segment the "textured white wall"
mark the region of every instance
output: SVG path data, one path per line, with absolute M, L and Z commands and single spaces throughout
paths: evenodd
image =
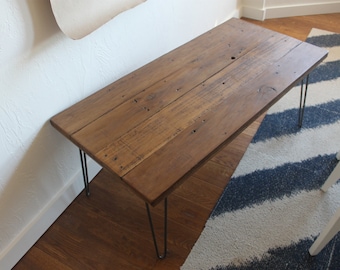
M 67 38 L 57 26 L 48 0 L 0 0 L 0 164 L 0 269 L 8 269 L 14 264 L 74 198 L 82 187 L 78 150 L 49 125 L 49 119 L 57 113 L 121 77 L 233 16 L 237 16 L 238 1 L 212 0 L 149 0 L 133 9 L 123 13 L 90 35 L 77 41 Z M 65 197 L 65 190 L 72 191 Z

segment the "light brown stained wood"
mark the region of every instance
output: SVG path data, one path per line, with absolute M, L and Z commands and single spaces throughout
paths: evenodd
M 169 250 L 167 259 L 161 261 L 156 259 L 143 201 L 139 198 L 117 178 L 105 171 L 100 172 L 91 183 L 91 196 L 87 197 L 82 193 L 75 200 L 49 229 L 17 264 L 13 270 L 32 269 L 36 270 L 55 269 L 70 269 L 74 270 L 95 269 L 115 269 L 172 270 L 180 268 L 200 234 L 212 209 L 230 178 L 261 121 L 262 116 L 229 144 L 225 146 L 201 167 L 169 196 Z M 262 22 L 247 20 L 304 41 L 312 27 L 324 29 L 330 31 L 340 32 L 340 14 L 319 15 L 266 20 Z M 161 238 L 162 228 L 162 210 L 160 205 L 152 208 L 157 233 Z M 129 241 L 118 241 L 120 234 Z M 116 250 L 121 248 L 125 253 Z M 117 247 L 117 240 L 121 246 Z M 115 237 L 110 237 L 111 232 Z
M 88 105 L 89 112 L 96 110 L 103 112 L 105 107 L 106 113 L 97 117 L 98 113 L 91 114 L 75 113 L 82 104 L 77 104 L 52 119 L 52 124 L 65 132 L 79 117 L 88 118 L 79 130 L 67 135 L 71 140 L 107 170 L 119 176 L 148 203 L 154 205 L 170 193 L 177 184 L 221 145 L 228 142 L 253 121 L 325 57 L 326 51 L 308 44 L 245 22 L 237 19 L 233 19 L 170 53 L 164 58 L 181 59 L 188 46 L 192 49 L 186 59 L 190 60 L 167 70 L 158 78 L 152 74 L 158 74 L 159 66 L 163 66 L 165 62 L 149 63 L 153 68 L 140 69 L 139 74 L 145 70 L 144 76 L 153 77 L 156 81 L 132 98 L 113 107 L 102 104 Z M 133 86 L 129 85 L 130 91 L 137 92 L 131 88 L 141 89 L 137 80 Z M 205 51 L 197 51 L 197 43 L 201 48 L 205 47 Z M 75 118 L 69 122 L 69 110 Z M 118 82 L 122 89 L 126 87 Z
M 184 72 L 186 75 L 187 84 L 194 82 L 191 87 L 191 91 L 180 97 L 166 107 L 161 111 L 147 119 L 142 123 L 134 128 L 127 130 L 123 125 L 116 125 L 116 130 L 104 124 L 101 120 L 85 128 L 73 136 L 78 142 L 87 147 L 90 153 L 95 153 L 96 158 L 104 166 L 110 164 L 107 168 L 122 176 L 153 153 L 175 137 L 185 129 L 207 113 L 224 100 L 239 86 L 247 80 L 251 80 L 289 51 L 290 47 L 283 47 L 280 42 L 285 42 L 285 37 L 278 35 L 269 32 L 266 40 L 256 44 L 256 48 L 250 40 L 248 49 L 243 51 L 241 55 L 226 67 L 210 77 L 200 77 L 201 83 L 197 83 L 191 77 L 190 70 Z M 123 111 L 119 110 L 116 115 L 116 110 L 114 110 L 104 117 L 106 123 L 113 123 L 117 115 L 122 115 Z M 94 140 L 98 137 L 98 130 L 106 134 L 111 134 L 110 138 L 112 142 L 106 146 L 108 139 L 102 141 Z M 292 46 L 299 44 L 297 40 L 290 40 Z M 259 55 L 263 55 L 261 62 L 258 61 Z M 240 44 L 233 44 L 233 47 L 239 48 Z M 170 88 L 166 93 L 171 93 L 174 88 Z M 136 114 L 134 118 L 138 119 L 140 115 Z M 95 150 L 101 150 L 97 154 Z M 245 41 L 242 46 L 247 45 Z M 94 132 L 97 136 L 92 136 Z
M 109 112 L 114 108 L 127 101 L 157 83 L 160 85 L 165 82 L 164 78 L 174 73 L 182 74 L 181 69 L 186 68 L 186 65 L 191 65 L 203 58 L 214 57 L 207 53 L 207 48 L 213 52 L 215 46 L 225 46 L 239 35 L 242 29 L 237 28 L 232 23 L 218 26 L 217 28 L 221 28 L 221 32 L 229 33 L 228 36 L 229 40 L 222 41 L 227 37 L 215 31 L 210 31 L 195 39 L 190 42 L 190 46 L 180 47 L 172 51 L 131 73 L 78 103 L 77 105 L 70 108 L 53 117 L 51 123 L 62 133 L 67 137 Z M 216 58 L 210 58 L 215 65 L 210 66 L 212 74 L 217 71 L 221 62 L 224 64 L 225 59 L 220 55 L 216 55 Z M 240 48 L 230 48 L 230 55 L 237 56 L 238 52 L 233 50 Z M 180 79 L 175 89 L 181 89 Z M 255 38 L 252 34 L 248 39 Z M 218 53 L 222 50 L 214 50 Z M 208 73 L 210 69 L 206 69 Z M 224 61 L 218 61 L 219 59 Z
M 314 46 L 304 43 L 298 45 L 293 51 L 289 45 L 290 52 L 281 57 L 279 62 L 274 65 L 268 64 L 259 74 L 255 80 L 249 80 L 245 83 L 238 84 L 237 79 L 228 88 L 230 94 L 218 105 L 210 109 L 208 113 L 199 117 L 196 122 L 186 128 L 172 140 L 135 168 L 125 175 L 123 179 L 144 198 L 150 203 L 153 204 L 169 193 L 170 189 L 183 177 L 221 145 L 227 143 L 265 111 L 286 92 L 297 83 L 299 79 L 303 76 L 326 56 L 326 52 Z M 250 70 L 254 67 L 250 64 Z M 280 49 L 275 47 L 276 52 Z
M 132 128 L 147 119 L 191 90 L 202 82 L 233 62 L 232 57 L 237 57 L 241 54 L 245 54 L 259 44 L 255 31 L 250 31 L 245 37 L 243 46 L 233 43 L 243 30 L 238 28 L 233 28 L 232 24 L 220 26 L 222 33 L 228 33 L 228 35 L 222 35 L 215 32 L 209 32 L 199 38 L 200 42 L 194 40 L 190 45 L 190 54 L 186 47 L 182 47 L 161 58 L 165 61 L 158 60 L 137 71 L 139 73 L 144 72 L 143 78 L 149 77 L 156 78 L 159 71 L 159 66 L 166 66 L 169 57 L 175 61 L 181 63 L 182 66 L 169 66 L 155 82 L 150 81 L 148 87 L 141 89 L 139 81 L 134 79 L 135 84 L 124 85 L 119 81 L 111 85 L 111 89 L 126 89 L 125 97 L 136 87 L 140 93 L 116 105 L 114 100 L 107 102 L 112 99 L 111 93 L 104 89 L 91 97 L 52 118 L 51 123 L 78 146 L 95 159 L 95 153 L 104 148 L 110 142 L 126 133 Z M 265 30 L 260 29 L 256 34 L 264 34 L 263 38 L 270 37 L 271 32 L 261 33 Z M 101 97 L 99 101 L 105 99 L 102 105 L 97 102 L 97 95 Z M 194 102 L 187 97 L 185 102 L 189 104 Z M 75 124 L 79 130 L 74 129 Z

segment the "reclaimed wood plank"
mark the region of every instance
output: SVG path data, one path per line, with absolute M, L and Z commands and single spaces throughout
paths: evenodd
M 284 35 L 258 27 L 237 19 L 232 19 L 227 22 L 154 61 L 52 118 L 50 122 L 80 148 L 111 173 L 120 177 L 147 202 L 155 204 L 170 192 L 177 184 L 221 145 L 230 141 L 284 93 L 320 61 L 319 53 L 325 56 L 325 51 Z M 306 60 L 306 52 L 301 47 L 305 50 L 313 47 L 310 52 L 314 55 Z M 166 176 L 164 181 L 159 179 L 161 175 Z
M 171 103 L 162 110 L 146 119 L 142 116 L 144 121 L 134 127 L 133 121 L 141 117 L 137 114 L 132 116 L 130 121 L 120 124 L 114 124 L 114 120 L 117 115 L 123 115 L 124 111 L 118 110 L 114 110 L 100 121 L 100 126 L 96 124 L 88 126 L 74 135 L 75 140 L 89 153 L 94 153 L 94 158 L 102 165 L 121 176 L 125 174 L 168 142 L 175 137 L 181 132 L 226 99 L 238 85 L 254 78 L 263 71 L 271 64 L 279 59 L 291 50 L 290 46 L 294 47 L 302 42 L 295 40 L 290 40 L 286 41 L 286 37 L 270 33 L 270 37 L 255 47 L 249 45 L 249 49 L 244 51 L 242 55 L 217 73 L 209 77 L 204 76 L 203 79 L 199 85 L 194 84 L 192 89 Z M 107 138 L 100 139 L 99 131 L 104 136 L 111 136 Z M 287 47 L 281 45 L 283 42 L 290 43 Z M 191 76 L 188 76 L 186 80 L 191 82 Z M 260 63 L 259 60 L 259 55 L 263 55 Z M 233 46 L 240 48 L 239 44 Z M 167 93 L 172 92 L 170 88 Z M 127 130 L 125 124 L 129 127 Z
M 207 32 L 188 42 L 189 46 L 181 46 L 169 52 L 147 64 L 130 73 L 99 91 L 98 91 L 67 109 L 56 115 L 51 120 L 51 124 L 64 135 L 69 138 L 74 133 L 111 111 L 111 110 L 142 92 L 146 89 L 157 83 L 162 82 L 167 75 L 174 73 L 180 69 L 185 63 L 189 63 L 196 61 L 197 57 L 212 49 L 216 46 L 220 46 L 221 43 L 231 42 L 237 38 L 246 28 L 251 28 L 256 29 L 256 26 L 243 22 L 239 22 L 235 19 L 231 19 L 228 24 L 222 24 Z M 256 41 L 258 37 L 252 35 L 248 37 Z M 228 35 L 221 35 L 221 33 L 228 33 Z M 244 28 L 239 28 L 240 24 Z
M 151 204 L 155 204 L 170 193 L 183 177 L 191 173 L 193 169 L 204 161 L 221 146 L 230 141 L 279 99 L 309 72 L 316 64 L 321 62 L 326 56 L 325 51 L 309 44 L 302 43 L 284 56 L 278 63 L 271 65 L 257 78 L 237 87 L 228 98 L 208 114 L 182 132 L 177 136 L 132 170 L 122 177 L 125 182 Z M 310 52 L 310 57 L 305 59 L 305 52 Z
M 99 173 L 91 183 L 92 194 L 90 198 L 81 193 L 58 219 L 17 264 L 13 269 L 17 270 L 32 269 L 38 270 L 53 269 L 86 269 L 87 265 L 82 264 L 84 250 L 89 248 L 79 245 L 76 253 L 69 245 L 69 239 L 74 239 L 73 231 L 74 223 L 70 221 L 70 212 L 72 217 L 83 215 L 88 212 L 98 216 L 115 216 L 125 215 L 127 210 L 122 207 L 116 210 L 116 193 L 111 192 L 124 183 L 117 179 L 113 180 L 110 174 Z M 195 230 L 185 226 L 183 221 L 175 215 L 176 219 L 169 228 L 169 252 L 166 260 L 156 260 L 154 256 L 150 256 L 150 260 L 154 265 L 148 268 L 144 262 L 142 267 L 137 256 L 129 256 L 130 252 L 125 254 L 112 252 L 109 255 L 111 259 L 101 263 L 102 268 L 109 269 L 116 265 L 116 261 L 124 260 L 129 263 L 121 269 L 133 269 L 137 265 L 145 269 L 179 269 L 183 263 L 200 234 L 206 220 L 199 220 L 197 215 L 192 216 L 198 224 Z M 225 147 L 200 169 L 195 172 L 195 176 L 207 182 L 220 188 L 221 193 L 242 156 L 258 125 L 253 125 L 235 139 Z M 273 19 L 262 21 L 251 21 L 262 26 L 271 28 L 289 35 L 294 35 L 303 41 L 312 27 L 319 28 L 335 32 L 339 30 L 340 14 L 318 15 Z M 182 191 L 182 187 L 188 190 L 195 189 L 196 181 L 190 181 L 191 176 L 186 182 L 171 195 L 169 211 L 175 211 L 181 214 L 182 208 L 177 209 L 172 207 L 172 203 L 179 198 L 177 194 L 183 197 L 182 204 L 187 205 L 192 202 L 189 213 L 194 212 L 201 212 L 201 198 L 197 198 L 193 194 Z M 87 263 L 97 267 L 98 258 L 95 254 L 97 249 L 102 249 L 107 247 L 102 243 L 101 238 L 98 234 L 97 239 L 94 238 L 91 247 L 92 255 Z M 95 196 L 106 202 L 100 205 L 101 209 L 93 207 L 85 207 L 79 212 L 78 205 L 88 205 Z M 129 203 L 133 194 L 126 189 L 117 191 L 117 193 L 127 192 L 126 196 L 118 198 L 120 206 Z M 79 233 L 77 241 L 86 241 L 89 232 L 85 229 Z M 86 223 L 93 222 L 102 228 L 103 235 L 110 229 L 102 226 L 98 219 L 86 220 Z M 59 231 L 63 239 L 57 242 L 49 236 Z M 226 166 L 227 172 L 214 169 L 215 162 Z M 144 248 L 144 242 L 136 242 L 140 249 Z M 207 190 L 201 187 L 200 192 L 203 197 Z M 132 233 L 139 228 L 139 224 L 130 229 Z M 185 236 L 185 242 L 177 239 L 178 236 Z M 135 223 L 135 217 L 131 214 L 130 222 Z M 207 192 L 206 197 L 212 198 L 211 193 Z M 71 211 L 75 206 L 78 211 Z M 141 207 L 137 202 L 135 208 Z M 177 226 L 180 221 L 183 226 Z M 159 208 L 155 206 L 152 210 Z M 59 225 L 65 223 L 64 227 Z M 102 187 L 97 190 L 97 186 Z

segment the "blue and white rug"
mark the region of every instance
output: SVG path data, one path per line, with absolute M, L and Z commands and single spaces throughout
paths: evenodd
M 309 256 L 308 249 L 340 205 L 340 183 L 335 184 L 324 194 L 320 188 L 337 163 L 336 154 L 340 149 L 340 35 L 313 28 L 307 41 L 318 46 L 329 48 L 329 56 L 310 76 L 309 86 L 305 114 L 302 129 L 297 128 L 297 121 L 300 87 L 296 87 L 270 109 L 213 211 L 202 233 L 181 269 L 185 270 L 212 269 L 340 269 L 340 233 L 315 257 Z

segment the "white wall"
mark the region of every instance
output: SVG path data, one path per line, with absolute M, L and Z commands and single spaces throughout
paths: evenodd
M 49 119 L 57 113 L 121 77 L 233 16 L 238 16 L 238 0 L 231 0 L 149 0 L 133 9 L 123 13 L 90 35 L 77 41 L 68 38 L 58 29 L 48 0 L 0 0 L 0 150 L 0 269 L 10 269 L 34 243 L 69 204 L 83 188 L 78 149 L 49 125 Z M 100 168 L 90 161 L 91 175 L 95 174 Z
M 273 18 L 296 16 L 333 13 L 340 12 L 340 0 L 325 0 L 327 1 L 319 0 L 242 0 L 242 16 L 259 20 L 263 20 Z

